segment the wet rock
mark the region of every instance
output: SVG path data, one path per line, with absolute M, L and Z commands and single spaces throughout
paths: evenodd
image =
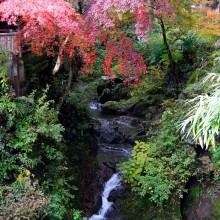
M 100 85 L 97 87 L 98 101 L 103 104 L 104 103 L 108 101 L 119 101 L 119 100 L 127 98 L 129 96 L 129 92 L 130 88 L 128 86 L 124 85 L 120 79 L 115 80 L 113 84 L 113 82 L 109 80 L 110 81 L 101 81 Z
M 98 213 L 102 205 L 102 199 L 101 195 L 96 195 L 94 199 L 94 203 L 92 207 L 90 212 L 93 213 Z
M 129 138 L 130 141 L 134 142 L 135 140 L 139 140 L 139 138 L 144 136 L 145 138 L 146 136 L 146 130 L 143 130 L 130 137 Z
M 108 199 L 110 202 L 114 202 L 114 203 L 118 200 L 119 200 L 122 194 L 123 190 L 123 189 L 121 186 L 120 188 L 116 188 L 118 189 L 112 191 L 109 196 Z
M 106 162 L 101 164 L 99 164 L 99 169 L 97 173 L 98 175 L 96 176 L 100 177 L 98 179 L 98 183 L 100 191 L 102 191 L 104 187 L 105 182 L 113 175 L 114 171 L 114 170 L 112 169 L 113 165 L 111 165 L 111 168 L 104 163 L 108 163 Z
M 106 214 L 106 219 L 111 220 L 124 220 L 124 219 L 122 214 L 116 206 L 117 205 L 113 205 L 111 208 L 111 211 Z
M 131 143 L 127 139 L 133 135 L 139 132 L 144 130 L 146 125 L 146 121 L 136 118 L 128 116 L 107 116 L 103 117 L 103 114 L 98 114 L 93 119 L 95 124 L 95 135 L 97 139 L 97 143 L 98 149 L 96 156 L 97 164 L 97 169 L 96 176 L 94 180 L 94 195 L 96 195 L 94 201 L 94 205 L 90 211 L 91 215 L 98 213 L 100 206 L 101 196 L 104 190 L 106 182 L 111 178 L 114 173 L 116 173 L 116 164 L 126 161 L 131 154 L 129 150 L 131 147 Z M 112 207 L 106 215 L 106 219 L 111 220 L 122 220 L 124 219 L 122 215 L 118 209 L 121 198 L 121 195 L 123 191 L 123 188 L 118 188 L 113 190 L 108 197 L 108 200 L 113 203 Z M 110 104 L 114 103 L 115 108 L 119 109 L 113 113 L 120 114 L 123 108 L 128 109 L 132 105 L 138 101 L 135 99 L 131 99 L 127 102 L 119 102 L 123 103 L 120 107 L 118 102 L 114 101 L 109 101 L 102 105 L 102 107 L 110 103 Z M 119 87 L 114 90 L 119 89 L 120 85 Z
M 193 200 L 189 193 L 187 200 L 186 200 L 189 207 L 186 218 L 188 220 L 219 220 L 220 218 L 220 189 L 215 184 L 209 183 L 204 189 L 203 186 L 200 190 L 200 194 L 197 198 Z M 194 185 L 191 188 L 199 187 L 200 186 Z M 189 188 L 189 192 L 191 191 Z
M 102 110 L 104 114 L 117 115 L 122 115 L 127 113 L 130 106 L 127 106 L 127 109 L 126 106 L 120 105 L 118 102 L 114 101 L 109 101 L 107 102 L 101 106 Z
M 106 162 L 103 163 L 103 164 L 112 170 L 113 173 L 117 172 L 116 171 L 116 167 L 110 163 Z
M 104 103 L 110 100 L 111 100 L 111 95 L 112 97 L 111 90 L 109 88 L 105 88 L 102 92 L 98 99 L 99 104 L 100 103 Z
M 98 132 L 99 136 L 99 139 L 100 143 L 114 144 L 119 143 L 123 143 L 125 140 L 124 136 L 118 131 L 118 127 L 116 126 L 112 126 L 108 123 L 105 123 L 100 127 Z

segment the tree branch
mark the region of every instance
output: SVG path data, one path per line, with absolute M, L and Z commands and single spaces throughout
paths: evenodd
M 66 45 L 69 40 L 69 36 L 68 35 L 63 43 L 59 53 L 57 59 L 56 63 L 52 71 L 53 76 L 54 75 L 58 72 L 60 68 L 62 63 L 61 58 L 62 54 L 64 49 L 63 49 L 65 45 Z
M 73 75 L 74 70 L 73 72 L 72 62 L 71 64 L 70 62 L 70 68 L 68 78 L 66 87 L 65 87 L 63 92 L 60 98 L 59 99 L 58 104 L 57 102 L 56 110 L 58 110 L 59 111 L 64 101 L 64 100 L 66 97 L 71 87 Z

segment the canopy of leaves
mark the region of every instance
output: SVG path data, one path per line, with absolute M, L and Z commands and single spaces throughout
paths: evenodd
M 19 27 L 18 36 L 19 41 L 17 42 L 23 46 L 28 45 L 34 53 L 40 55 L 44 50 L 48 56 L 55 56 L 55 49 L 66 54 L 71 58 L 73 57 L 76 50 L 83 56 L 86 64 L 93 63 L 94 55 L 93 46 L 95 38 L 90 36 L 93 34 L 85 31 L 83 29 L 85 23 L 81 15 L 73 8 L 71 4 L 63 0 L 50 1 L 46 0 L 32 0 L 28 1 L 22 0 L 7 0 L 0 4 L 0 21 L 6 21 L 10 25 L 14 25 Z
M 146 33 L 147 29 L 152 29 L 153 24 L 151 19 L 149 15 L 149 6 L 147 1 L 143 0 L 98 0 L 96 1 L 91 1 L 90 9 L 88 11 L 86 15 L 86 21 L 92 22 L 93 26 L 97 27 L 97 28 L 101 26 L 102 28 L 106 29 L 115 27 L 116 23 L 115 24 L 116 19 L 117 21 L 116 16 L 119 20 L 123 20 L 123 16 L 126 12 L 130 11 L 134 17 L 136 21 L 136 33 L 139 39 L 146 40 Z M 168 0 L 155 0 L 153 6 L 158 17 L 159 16 L 166 16 L 170 17 L 173 13 L 172 8 Z

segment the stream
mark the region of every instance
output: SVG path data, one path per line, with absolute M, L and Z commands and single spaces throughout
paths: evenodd
M 108 200 L 108 198 L 112 190 L 113 190 L 120 186 L 120 184 L 119 173 L 114 173 L 108 181 L 106 182 L 104 190 L 102 196 L 102 206 L 99 211 L 98 214 L 94 214 L 91 218 L 88 219 L 92 220 L 101 219 L 105 219 L 105 215 L 111 207 L 113 203 Z
M 100 104 L 92 101 L 89 105 L 90 111 L 90 115 L 95 125 L 95 133 L 97 141 L 97 151 L 96 158 L 98 166 L 97 171 L 95 182 L 94 199 L 94 204 L 91 212 L 92 214 L 89 220 L 123 220 L 123 216 L 119 209 L 120 197 L 123 192 L 123 184 L 121 180 L 122 173 L 116 169 L 116 165 L 121 163 L 127 160 L 131 155 L 131 150 L 133 145 L 132 138 L 145 128 L 145 123 L 137 118 L 126 116 L 118 116 L 106 115 L 102 113 L 101 106 Z

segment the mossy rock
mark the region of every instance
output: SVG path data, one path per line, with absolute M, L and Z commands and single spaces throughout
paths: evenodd
M 132 99 L 124 100 L 119 101 L 121 102 L 115 101 L 109 101 L 105 103 L 101 106 L 103 113 L 107 114 L 116 115 L 120 115 L 127 114 L 133 107 L 137 102 L 136 98 L 130 98 Z
M 160 104 L 161 104 L 164 98 L 162 95 L 149 95 L 146 97 L 135 106 L 133 111 L 132 114 L 133 116 L 140 117 L 147 117 L 145 118 L 150 120 L 155 114 L 156 114 Z
M 99 85 L 97 87 L 97 93 L 99 97 L 102 93 L 103 91 L 103 90 L 107 88 L 109 89 L 113 89 L 116 85 L 120 83 L 121 85 L 123 81 L 121 79 L 117 78 L 115 78 L 114 82 L 111 80 L 101 80 L 99 81 Z
M 103 104 L 104 103 L 108 101 L 119 101 L 123 99 L 125 99 L 129 97 L 130 88 L 122 83 L 122 80 L 118 79 L 115 79 L 114 83 L 110 80 L 101 81 L 99 85 L 97 87 L 98 101 Z
M 211 183 L 210 183 L 200 188 L 200 197 L 193 200 L 190 196 L 190 194 L 189 194 L 187 202 L 188 208 L 187 214 L 184 219 L 191 220 L 195 220 L 193 219 L 200 220 L 219 220 L 220 218 L 220 187 L 215 185 Z
M 132 220 L 136 219 L 141 220 L 180 220 L 181 218 L 180 201 L 177 197 L 177 201 L 168 202 L 166 206 L 162 208 L 157 206 L 150 201 L 147 197 L 141 197 L 143 198 L 138 197 L 129 191 L 124 197 L 122 203 L 121 201 L 120 209 L 122 210 L 124 217 L 125 220 Z
M 119 115 L 126 114 L 127 112 L 126 106 L 121 106 L 119 102 L 115 101 L 109 101 L 105 103 L 101 106 L 103 113 L 108 114 L 115 115 Z
M 121 83 L 117 84 L 113 89 L 112 92 L 112 96 L 111 100 L 116 101 L 120 101 L 121 99 L 125 99 L 129 97 L 129 94 L 130 88 Z

